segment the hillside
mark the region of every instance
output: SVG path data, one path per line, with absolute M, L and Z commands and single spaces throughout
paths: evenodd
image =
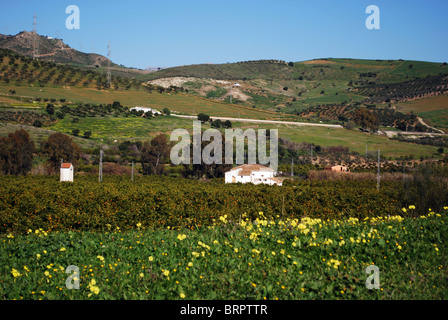
M 312 109 L 315 116 L 317 108 L 337 108 L 379 105 L 381 107 L 412 100 L 446 95 L 448 91 L 448 68 L 446 63 L 441 63 L 401 60 L 381 60 L 331 59 L 318 59 L 300 62 L 288 62 L 277 60 L 264 60 L 222 64 L 209 64 L 185 66 L 170 68 L 142 76 L 139 79 L 164 87 L 181 87 L 191 93 L 220 101 L 231 102 L 255 108 L 298 115 L 302 117 L 308 117 Z M 340 121 L 337 113 L 320 119 L 326 121 Z M 398 105 L 391 105 L 394 110 L 399 109 Z M 385 121 L 384 126 L 389 126 Z
M 107 58 L 98 54 L 80 52 L 70 47 L 63 42 L 62 39 L 55 39 L 37 34 L 33 32 L 24 31 L 12 36 L 4 35 L 0 35 L 0 48 L 9 49 L 26 56 L 33 57 L 34 41 L 36 41 L 37 57 L 41 60 L 50 60 L 54 62 L 92 66 L 105 66 L 109 63 Z
M 74 49 L 64 43 L 62 39 L 59 39 L 41 35 L 33 32 L 23 31 L 15 35 L 6 35 L 0 34 L 0 48 L 8 49 L 28 57 L 34 58 L 34 49 L 36 46 L 36 59 L 40 61 L 44 61 L 75 66 L 90 69 L 104 70 L 109 64 L 109 59 L 99 54 L 93 53 L 85 53 Z M 148 71 L 129 68 L 116 64 L 110 61 L 111 73 L 122 76 L 133 77 L 141 74 L 148 73 Z
M 303 80 L 307 81 L 316 80 L 334 80 L 357 81 L 361 83 L 365 80 L 374 77 L 379 83 L 388 83 L 404 81 L 414 77 L 424 77 L 441 73 L 448 73 L 448 65 L 441 63 L 401 60 L 377 60 L 343 59 L 327 58 L 329 59 L 317 59 L 299 62 L 287 62 L 280 60 L 260 60 L 221 64 L 207 64 L 191 65 L 168 68 L 142 76 L 141 79 L 149 81 L 169 77 L 184 77 L 207 78 L 222 80 L 238 80 L 243 81 L 260 79 L 265 80 Z
M 107 88 L 108 86 L 106 74 L 95 69 L 86 69 L 70 65 L 40 60 L 36 60 L 8 49 L 0 49 L 0 82 L 9 85 L 17 85 L 36 86 L 40 87 L 47 86 L 82 87 L 86 88 L 93 87 L 100 89 Z M 116 75 L 111 75 L 111 87 L 117 89 L 121 88 L 126 89 L 140 86 L 140 82 Z

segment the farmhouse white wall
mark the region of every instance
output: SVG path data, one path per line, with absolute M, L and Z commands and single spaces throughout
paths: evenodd
M 244 183 L 263 184 L 267 184 L 271 185 L 275 184 L 279 184 L 279 182 L 269 178 L 274 178 L 274 170 L 270 168 L 259 165 L 253 165 L 249 164 L 236 167 L 225 173 L 225 183 Z
M 60 181 L 66 181 L 73 182 L 74 170 L 73 165 L 69 164 L 71 165 L 67 167 L 61 166 L 60 171 Z

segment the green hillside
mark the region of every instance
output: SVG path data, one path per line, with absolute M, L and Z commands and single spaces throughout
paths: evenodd
M 77 67 L 89 71 L 94 71 L 106 74 L 106 69 L 110 68 L 112 75 L 128 78 L 133 78 L 136 76 L 147 73 L 148 71 L 133 68 L 129 68 L 122 65 L 115 64 L 114 62 L 103 56 L 95 53 L 87 53 L 76 50 L 64 43 L 61 39 L 40 35 L 34 32 L 23 31 L 15 35 L 6 35 L 0 34 L 0 48 L 11 50 L 24 56 L 30 58 L 36 57 L 39 61 L 43 61 Z
M 276 60 L 266 60 L 221 64 L 206 64 L 175 67 L 140 76 L 139 79 L 167 87 L 171 85 L 181 87 L 191 93 L 212 98 L 217 100 L 236 103 L 262 109 L 300 115 L 307 108 L 331 104 L 341 105 L 353 103 L 370 104 L 384 104 L 392 101 L 399 102 L 406 99 L 423 98 L 422 95 L 447 94 L 448 68 L 445 63 L 439 63 L 403 60 L 382 60 L 332 59 L 320 59 L 298 62 L 288 62 Z M 234 86 L 235 81 L 238 85 Z
M 8 49 L 0 49 L 0 82 L 7 85 L 28 86 L 36 86 L 40 87 L 49 86 L 94 88 L 101 89 L 108 88 L 106 73 L 96 70 L 91 70 L 63 64 L 40 60 L 34 60 L 31 58 L 14 52 Z M 111 87 L 115 89 L 128 89 L 140 87 L 140 82 L 124 77 L 113 75 L 111 77 Z
M 181 66 L 166 69 L 140 76 L 142 80 L 151 80 L 168 77 L 185 77 L 208 78 L 224 80 L 282 80 L 286 81 L 297 80 L 301 81 L 301 77 L 308 81 L 314 80 L 355 81 L 363 78 L 363 74 L 373 73 L 379 82 L 386 83 L 403 81 L 413 77 L 422 77 L 442 73 L 448 73 L 448 67 L 440 63 L 403 60 L 371 60 L 349 59 L 338 59 L 328 58 L 297 62 L 287 62 L 279 60 L 265 60 L 220 64 L 208 64 Z

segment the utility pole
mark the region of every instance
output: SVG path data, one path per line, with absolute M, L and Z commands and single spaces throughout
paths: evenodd
M 294 176 L 294 161 L 292 157 L 291 168 L 291 176 Z
M 111 51 L 110 42 L 109 40 L 108 49 L 108 58 L 107 75 L 107 82 L 110 89 L 111 86 L 111 72 L 110 68 L 111 60 Z
M 38 35 L 37 34 L 37 17 L 36 12 L 33 17 L 33 60 L 37 60 L 36 59 L 38 55 L 38 46 L 37 39 Z
M 100 154 L 99 169 L 99 182 L 102 182 L 103 178 L 103 171 L 102 173 L 103 165 L 102 163 L 103 159 L 103 150 L 100 150 Z
M 131 177 L 131 181 L 134 181 L 134 163 L 132 160 L 132 170 Z
M 380 177 L 381 179 L 380 172 L 380 150 L 378 150 L 378 165 L 377 180 L 377 190 L 380 190 Z
M 312 165 L 313 159 L 313 145 L 311 145 L 310 150 L 310 159 Z

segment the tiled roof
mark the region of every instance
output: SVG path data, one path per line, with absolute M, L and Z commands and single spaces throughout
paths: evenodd
M 236 170 L 241 169 L 245 171 L 274 171 L 273 169 L 259 164 L 244 164 L 231 169 L 232 170 Z
M 61 166 L 61 168 L 69 168 L 73 165 L 70 163 L 63 163 Z

